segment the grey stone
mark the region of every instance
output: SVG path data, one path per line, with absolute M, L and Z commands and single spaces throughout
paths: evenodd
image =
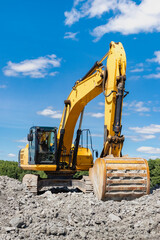
M 83 240 L 84 239 L 86 238 L 86 232 L 82 231 L 79 232 L 79 233 Z
M 122 219 L 121 218 L 112 213 L 110 214 L 109 214 L 108 218 L 112 221 L 118 222 Z
M 54 227 L 50 229 L 50 234 L 53 235 L 58 235 L 58 229 Z
M 16 228 L 14 227 L 6 227 L 5 230 L 7 232 L 12 232 L 16 230 Z
M 23 220 L 24 219 L 19 218 L 21 217 L 16 216 L 12 218 L 9 223 L 10 223 L 11 226 L 19 228 L 25 227 L 26 225 Z
M 85 239 L 88 240 L 101 240 L 110 239 L 114 240 L 133 239 L 135 240 L 144 239 L 148 240 L 153 239 L 157 240 L 160 239 L 160 210 L 159 206 L 160 200 L 160 190 L 156 189 L 153 193 L 132 201 L 128 201 L 124 200 L 120 202 L 112 201 L 101 202 L 97 200 L 93 194 L 89 194 L 77 193 L 71 188 L 69 193 L 64 187 L 65 193 L 56 189 L 53 191 L 47 191 L 43 194 L 36 196 L 28 192 L 28 191 L 19 181 L 4 176 L 0 176 L 0 187 L 2 194 L 0 197 L 0 239 L 5 240 L 18 240 L 22 239 L 37 240 L 81 240 Z

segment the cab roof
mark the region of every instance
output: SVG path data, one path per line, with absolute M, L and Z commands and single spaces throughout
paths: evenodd
M 47 131 L 55 130 L 58 128 L 56 127 L 42 126 L 33 126 L 29 129 L 31 130 L 36 129 L 34 130 L 39 130 L 37 129 Z

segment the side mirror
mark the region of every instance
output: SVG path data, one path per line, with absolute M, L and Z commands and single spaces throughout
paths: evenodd
M 98 158 L 98 151 L 96 151 L 96 158 Z
M 27 135 L 27 140 L 29 141 L 33 141 L 33 134 L 31 133 Z

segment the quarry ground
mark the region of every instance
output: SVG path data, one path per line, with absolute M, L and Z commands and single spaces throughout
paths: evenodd
M 56 193 L 52 191 L 47 191 L 40 195 L 36 196 L 32 195 L 23 185 L 22 183 L 14 179 L 9 178 L 5 176 L 0 176 L 0 240 L 15 240 L 24 239 L 35 240 L 42 239 L 40 240 L 59 239 L 72 240 L 79 239 L 108 240 L 143 239 L 160 240 L 160 189 L 155 190 L 151 194 L 132 201 L 120 201 L 122 202 L 110 201 L 103 202 L 97 200 L 93 194 L 84 194 L 73 190 L 62 192 Z

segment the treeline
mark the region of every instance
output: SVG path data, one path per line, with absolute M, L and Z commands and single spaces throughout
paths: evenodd
M 42 171 L 32 171 L 24 170 L 18 167 L 18 163 L 13 161 L 8 161 L 0 160 L 0 175 L 2 176 L 6 176 L 17 179 L 21 181 L 22 181 L 23 176 L 28 173 L 35 174 L 39 174 L 41 178 L 45 178 L 46 176 L 46 174 Z M 151 188 L 156 186 L 159 185 L 160 187 L 160 159 L 157 159 L 153 160 L 151 159 L 148 161 L 150 172 Z M 81 176 L 82 175 L 88 175 L 88 171 L 81 171 L 83 172 L 78 172 L 75 174 L 75 178 L 77 178 Z
M 26 174 L 38 174 L 41 176 L 39 177 L 45 178 L 46 176 L 46 174 L 42 171 L 36 171 L 24 170 L 18 167 L 18 162 L 12 161 L 8 161 L 0 160 L 0 175 L 3 176 L 8 176 L 8 177 L 17 179 L 21 181 L 22 181 L 23 176 Z
M 150 173 L 150 181 L 151 179 L 150 184 L 151 188 L 156 186 L 159 185 L 160 187 L 160 159 L 157 159 L 153 160 L 152 159 L 148 160 L 148 161 Z

